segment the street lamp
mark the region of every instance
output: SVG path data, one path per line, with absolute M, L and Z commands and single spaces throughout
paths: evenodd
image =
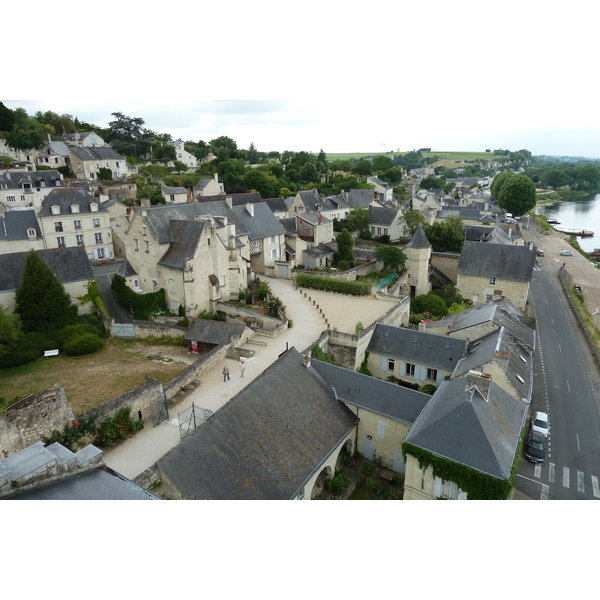
M 600 311 L 598 307 L 597 308 L 592 314 L 593 318 L 594 316 L 593 322 L 592 335 L 591 333 L 592 338 L 592 342 L 596 323 L 596 318 Z

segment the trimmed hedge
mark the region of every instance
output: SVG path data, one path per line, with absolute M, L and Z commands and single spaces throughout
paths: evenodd
M 364 284 L 356 281 L 347 281 L 327 278 L 313 275 L 309 275 L 305 273 L 297 273 L 296 278 L 296 284 L 299 286 L 323 291 L 334 292 L 351 295 L 360 296 L 366 294 L 366 288 Z

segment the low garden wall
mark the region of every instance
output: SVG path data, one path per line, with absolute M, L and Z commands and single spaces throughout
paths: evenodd
M 301 273 L 306 273 L 304 274 L 319 276 L 346 281 L 355 281 L 357 277 L 367 275 L 376 270 L 377 265 L 377 261 L 369 261 L 371 262 L 364 263 L 346 271 L 325 272 L 317 271 L 311 271 L 304 269 L 294 271 L 293 279 L 295 283 L 296 276 Z
M 264 336 L 271 337 L 275 337 L 288 328 L 288 319 L 282 320 L 252 310 L 220 302 L 216 304 L 216 310 L 221 310 L 226 314 L 229 322 L 241 323 L 244 324 L 258 334 Z
M 170 338 L 172 339 L 183 338 L 188 328 L 169 323 L 164 323 L 156 321 L 143 321 L 135 320 L 133 321 L 135 328 L 135 338 L 137 339 L 158 338 Z

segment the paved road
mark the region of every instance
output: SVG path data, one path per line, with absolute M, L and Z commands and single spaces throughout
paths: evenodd
M 94 276 L 97 282 L 101 298 L 110 317 L 114 319 L 116 323 L 132 323 L 133 319 L 130 313 L 119 304 L 111 287 L 112 280 L 121 263 L 119 262 L 111 262 L 109 265 L 93 266 Z

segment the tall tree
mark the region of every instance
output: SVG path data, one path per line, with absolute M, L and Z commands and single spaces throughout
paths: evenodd
M 256 147 L 252 141 L 247 152 L 247 159 L 250 165 L 251 164 L 257 164 L 259 161 L 259 153 Z
M 75 324 L 77 320 L 77 306 L 72 303 L 62 284 L 58 280 L 51 270 L 35 251 L 31 250 L 27 256 L 21 284 L 16 292 L 16 307 L 15 312 L 20 316 L 23 331 L 30 332 L 50 333 L 58 330 L 68 325 Z
M 408 231 L 409 235 L 412 237 L 418 229 L 420 227 L 426 225 L 426 220 L 425 216 L 421 213 L 417 211 L 407 211 L 402 215 L 401 219 L 404 223 L 405 227 Z
M 337 262 L 344 260 L 351 264 L 353 260 L 353 255 L 354 239 L 352 235 L 345 227 L 336 237 L 337 250 L 335 257 Z
M 521 216 L 536 206 L 536 190 L 535 185 L 530 178 L 524 175 L 516 175 L 511 178 L 502 186 L 498 203 L 500 207 L 516 216 Z
M 20 321 L 17 313 L 7 314 L 1 304 L 0 306 L 0 357 L 4 354 L 11 352 L 16 346 L 20 333 Z
M 499 201 L 500 196 L 502 188 L 508 180 L 516 175 L 511 171 L 502 171 L 499 175 L 495 176 L 490 187 L 491 192 L 493 197 L 498 201 Z
M 369 228 L 370 218 L 369 213 L 366 209 L 359 207 L 350 210 L 346 218 L 348 223 L 353 231 L 357 231 L 362 232 Z
M 373 159 L 372 166 L 374 172 L 386 171 L 394 167 L 393 162 L 391 158 L 385 155 L 378 155 Z
M 0 101 L 0 131 L 9 133 L 8 132 L 12 131 L 15 119 L 12 110 L 7 107 Z
M 403 269 L 407 257 L 401 249 L 395 246 L 382 245 L 384 246 L 378 246 L 375 252 L 375 258 L 383 263 L 386 268 L 395 271 L 399 271 Z

